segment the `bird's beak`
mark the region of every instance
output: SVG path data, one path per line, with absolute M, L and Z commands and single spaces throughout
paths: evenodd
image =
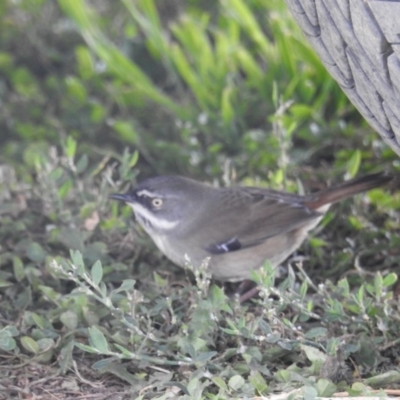
M 111 194 L 110 193 L 109 198 L 125 202 L 132 202 L 132 196 L 128 194 L 119 194 L 115 193 L 117 194 Z

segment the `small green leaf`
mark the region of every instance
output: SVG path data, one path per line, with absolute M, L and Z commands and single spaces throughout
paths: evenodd
M 91 269 L 91 275 L 93 282 L 95 286 L 98 286 L 102 279 L 103 275 L 103 269 L 100 260 L 97 260 L 93 265 Z
M 125 141 L 130 143 L 135 144 L 137 143 L 139 135 L 137 131 L 135 130 L 133 126 L 133 122 L 129 121 L 115 121 L 113 125 L 114 130 L 119 134 L 121 139 Z
M 62 346 L 58 360 L 61 370 L 65 374 L 69 367 L 70 368 L 73 362 L 73 357 L 72 355 L 74 347 L 74 343 L 73 340 L 69 340 L 66 345 Z
M 80 251 L 76 250 L 77 251 L 71 250 L 70 252 L 70 256 L 74 265 L 79 269 L 82 268 L 84 268 L 84 264 L 82 255 Z
M 262 375 L 257 371 L 253 371 L 248 378 L 249 381 L 257 391 L 260 394 L 265 394 L 268 388 L 268 385 Z
M 286 350 L 291 351 L 293 348 L 293 343 L 291 343 L 291 341 L 286 339 L 282 339 L 277 342 L 277 343 L 280 347 Z
M 21 344 L 24 348 L 30 352 L 35 353 L 33 354 L 38 354 L 39 350 L 39 347 L 36 341 L 30 337 L 28 336 L 23 336 L 21 339 Z
M 10 70 L 13 66 L 13 59 L 10 54 L 9 54 L 5 52 L 0 52 L 0 70 L 4 71 L 6 70 Z M 3 10 L 2 11 L 3 13 Z M 3 17 L 3 14 L 2 15 Z
M 309 116 L 313 115 L 314 111 L 313 107 L 307 104 L 293 104 L 290 109 L 290 113 L 297 119 L 301 119 L 311 117 Z
M 0 331 L 0 349 L 4 350 L 5 351 L 11 351 L 15 349 L 16 347 L 16 342 L 13 338 L 11 334 L 7 329 L 4 329 Z
M 375 293 L 370 293 L 375 295 L 378 300 L 380 298 L 382 294 L 383 284 L 383 278 L 380 272 L 378 271 L 377 271 L 374 277 L 374 281 L 373 292 Z
M 75 342 L 74 345 L 84 351 L 91 353 L 97 354 L 101 353 L 96 348 L 77 342 Z
M 304 300 L 305 297 L 307 293 L 308 289 L 308 285 L 307 281 L 304 280 L 301 285 L 299 293 L 300 295 L 302 300 Z
M 55 182 L 57 181 L 63 176 L 64 172 L 62 168 L 57 167 L 51 171 L 50 175 L 49 175 L 51 179 Z
M 168 283 L 168 281 L 160 276 L 157 272 L 153 272 L 154 281 L 157 286 L 160 287 L 166 287 Z
M 196 399 L 200 399 L 203 397 L 201 396 L 202 386 L 198 378 L 191 378 L 187 386 L 187 390 L 190 396 L 189 398 Z
M 348 178 L 354 178 L 357 174 L 358 173 L 361 162 L 362 157 L 361 156 L 361 151 L 358 149 L 353 152 L 353 153 L 350 159 L 347 164 L 347 170 Z
M 1 332 L 7 332 L 8 335 L 12 337 L 14 337 L 19 336 L 20 332 L 18 328 L 16 326 L 12 325 L 9 325 L 5 327 Z
M 354 396 L 354 395 L 358 395 L 365 392 L 367 390 L 368 392 L 368 389 L 366 385 L 362 382 L 355 382 L 351 387 L 351 391 L 349 391 L 350 394 Z
M 331 382 L 331 381 L 327 379 L 322 378 L 318 380 L 316 387 L 319 396 L 324 397 L 331 397 L 337 390 L 337 389 L 336 385 Z
M 362 220 L 361 220 L 356 216 L 350 216 L 349 215 L 348 220 L 354 228 L 358 230 L 362 230 L 364 226 L 364 224 Z
M 318 394 L 317 389 L 311 386 L 304 386 L 303 388 L 303 392 L 304 400 L 314 400 L 317 398 Z
M 24 266 L 22 261 L 19 257 L 15 256 L 13 258 L 13 270 L 15 278 L 18 282 L 20 282 L 24 279 L 26 275 L 25 274 Z
M 350 294 L 350 287 L 347 278 L 342 278 L 344 279 L 339 280 L 337 287 L 341 289 L 342 294 L 346 299 Z
M 37 94 L 39 90 L 37 82 L 35 78 L 29 70 L 25 68 L 21 67 L 12 71 L 12 82 L 16 91 L 22 96 L 27 98 L 31 98 Z
M 74 158 L 76 153 L 77 143 L 75 139 L 73 137 L 69 136 L 68 135 L 65 145 L 65 150 L 64 148 L 65 153 L 68 158 L 72 159 Z
M 128 164 L 131 168 L 135 166 L 139 158 L 139 153 L 138 151 L 134 151 L 129 160 L 129 164 Z
M 392 285 L 397 282 L 397 274 L 393 272 L 385 276 L 383 280 L 383 286 L 387 287 Z
M 46 325 L 46 320 L 41 316 L 33 312 L 32 311 L 31 316 L 32 318 L 35 323 L 40 329 L 44 329 L 45 328 L 47 324 Z
M 86 170 L 88 166 L 89 162 L 87 154 L 83 154 L 79 159 L 77 163 L 76 164 L 76 170 L 77 174 L 80 174 Z
M 291 372 L 287 370 L 278 370 L 275 374 L 276 379 L 280 382 L 289 382 L 291 377 Z
M 279 342 L 281 340 L 281 336 L 279 332 L 273 332 L 275 333 L 268 334 L 265 339 L 267 343 L 271 343 L 271 344 Z
M 363 285 L 362 284 L 357 292 L 356 298 L 358 301 L 358 303 L 357 304 L 361 306 L 362 305 L 364 304 L 365 290 L 365 286 Z
M 133 355 L 129 350 L 122 346 L 116 343 L 114 343 L 114 346 L 120 350 L 123 355 L 127 358 L 131 359 L 133 358 L 132 355 Z
M 234 91 L 232 87 L 225 87 L 222 94 L 221 109 L 222 118 L 225 124 L 226 125 L 227 125 L 231 122 L 235 115 L 235 110 L 233 106 L 232 102 L 234 95 Z
M 326 241 L 322 239 L 314 237 L 315 238 L 310 238 L 309 243 L 310 241 L 310 245 L 314 248 L 319 248 L 327 245 Z
M 49 286 L 39 285 L 38 288 L 43 294 L 45 296 L 49 299 L 55 302 L 59 299 L 60 295 L 60 294 L 50 287 Z
M 70 76 L 65 79 L 65 81 L 67 88 L 68 95 L 70 96 L 80 104 L 86 103 L 87 99 L 87 92 L 85 87 L 78 78 Z
M 29 244 L 26 253 L 27 257 L 32 261 L 37 263 L 41 263 L 44 262 L 46 257 L 46 253 L 40 244 L 39 244 L 35 242 Z
M 104 298 L 107 297 L 108 292 L 107 287 L 104 282 L 101 281 L 98 286 L 102 295 Z
M 16 340 L 8 336 L 4 336 L 0 334 L 0 349 L 7 352 L 8 350 L 8 352 L 16 349 Z
M 373 387 L 380 387 L 382 388 L 392 384 L 400 383 L 400 373 L 399 371 L 391 370 L 393 371 L 388 371 L 379 375 L 376 375 L 369 378 L 365 379 L 365 383 Z
M 319 337 L 322 337 L 327 335 L 327 329 L 323 327 L 317 327 L 309 330 L 305 335 L 305 336 L 307 339 L 311 339 Z
M 243 377 L 239 375 L 235 375 L 231 377 L 228 382 L 229 387 L 230 387 L 235 390 L 239 390 L 245 383 L 245 381 Z
M 200 363 L 204 363 L 212 359 L 217 353 L 218 352 L 212 351 L 208 352 L 206 352 L 202 353 L 195 357 L 194 361 Z
M 93 325 L 97 325 L 99 323 L 100 319 L 99 315 L 93 310 L 90 308 L 86 306 L 85 306 L 82 308 L 83 316 L 87 324 L 91 326 Z
M 96 123 L 94 124 L 99 123 L 103 121 L 106 117 L 107 116 L 107 112 L 106 108 L 102 105 L 92 101 L 90 104 L 91 110 L 90 114 L 91 122 Z
M 101 353 L 103 354 L 107 354 L 110 352 L 107 340 L 103 333 L 95 326 L 88 328 L 89 334 L 90 344 L 95 348 Z
M 272 333 L 272 330 L 270 326 L 267 322 L 262 319 L 260 319 L 258 323 L 259 328 L 262 329 L 263 332 L 268 335 Z
M 95 72 L 93 59 L 89 50 L 84 46 L 78 46 L 75 50 L 75 55 L 80 76 L 84 79 L 88 79 L 93 76 Z
M 132 279 L 126 279 L 122 282 L 121 286 L 116 290 L 121 291 L 128 291 L 132 290 L 135 284 L 136 284 L 136 280 Z
M 212 380 L 214 383 L 216 385 L 221 389 L 225 391 L 225 392 L 228 391 L 228 388 L 224 380 L 221 378 L 217 376 L 214 376 L 212 379 Z
M 77 328 L 78 324 L 78 318 L 77 314 L 73 311 L 71 310 L 67 310 L 60 315 L 60 321 L 70 330 L 74 330 Z
M 327 355 L 322 352 L 316 348 L 315 347 L 301 344 L 300 346 L 303 351 L 305 352 L 306 356 L 310 362 L 314 365 L 314 369 L 317 373 L 320 369 L 323 363 L 326 361 Z
M 72 188 L 73 186 L 73 181 L 70 179 L 66 180 L 58 190 L 58 196 L 62 199 L 64 199 L 68 194 Z
M 40 353 L 47 352 L 55 347 L 55 343 L 53 339 L 49 338 L 42 338 L 36 341 L 39 347 L 39 351 Z

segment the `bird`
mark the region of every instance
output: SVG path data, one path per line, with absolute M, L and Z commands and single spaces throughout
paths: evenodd
M 148 178 L 124 194 L 111 194 L 110 198 L 124 202 L 132 208 L 138 222 L 152 239 L 161 252 L 174 263 L 184 268 L 189 261 L 194 269 L 206 262 L 213 279 L 233 282 L 251 279 L 252 271 L 262 267 L 268 259 L 274 268 L 287 259 L 306 239 L 309 231 L 316 227 L 332 204 L 357 194 L 385 185 L 392 180 L 392 176 L 380 172 L 356 178 L 334 186 L 306 195 L 301 195 L 259 187 L 242 186 L 230 187 L 215 187 L 186 177 L 171 175 Z

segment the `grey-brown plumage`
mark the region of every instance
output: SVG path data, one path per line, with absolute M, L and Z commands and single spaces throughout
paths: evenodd
M 250 187 L 216 188 L 181 176 L 163 176 L 145 180 L 129 193 L 112 195 L 112 198 L 124 201 L 132 207 L 139 222 L 164 254 L 175 263 L 181 266 L 185 266 L 186 254 L 194 267 L 199 266 L 209 256 L 209 267 L 214 277 L 221 280 L 234 281 L 250 278 L 250 271 L 259 268 L 268 259 L 274 266 L 279 264 L 301 245 L 307 236 L 308 231 L 317 225 L 331 204 L 359 193 L 384 185 L 393 178 L 380 173 L 361 177 L 310 195 L 304 196 L 262 188 Z

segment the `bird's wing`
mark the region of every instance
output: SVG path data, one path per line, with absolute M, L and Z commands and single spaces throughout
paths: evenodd
M 232 211 L 217 213 L 211 224 L 216 227 L 213 232 L 207 230 L 207 236 L 201 238 L 200 242 L 205 244 L 204 248 L 212 254 L 219 254 L 239 250 L 257 245 L 271 237 L 287 233 L 306 224 L 310 221 L 323 215 L 304 206 L 304 197 L 288 193 L 248 188 L 242 188 L 236 192 L 233 188 L 226 196 L 226 201 L 230 203 L 227 208 Z

